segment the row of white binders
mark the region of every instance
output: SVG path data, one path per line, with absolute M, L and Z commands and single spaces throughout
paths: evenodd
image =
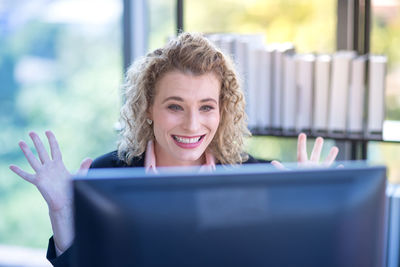
M 360 134 L 364 135 L 381 134 L 385 113 L 385 81 L 387 57 L 379 55 L 359 55 L 354 51 L 339 51 L 332 54 L 297 54 L 293 45 L 289 43 L 273 44 L 265 45 L 263 35 L 219 34 L 211 34 L 206 36 L 226 54 L 232 57 L 242 81 L 247 103 L 247 111 L 250 129 L 274 129 L 292 132 L 309 131 L 344 134 Z

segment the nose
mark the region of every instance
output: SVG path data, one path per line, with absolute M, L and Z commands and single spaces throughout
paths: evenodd
M 184 121 L 183 125 L 185 130 L 195 133 L 196 131 L 200 129 L 200 113 L 195 110 L 191 110 L 189 111 L 188 111 L 184 119 Z

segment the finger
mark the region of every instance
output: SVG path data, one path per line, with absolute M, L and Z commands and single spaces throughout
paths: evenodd
M 336 158 L 337 154 L 338 156 L 339 149 L 335 146 L 333 147 L 332 147 L 327 157 L 324 162 L 325 167 L 326 166 L 330 166 L 333 163 Z
M 304 133 L 300 133 L 298 137 L 297 155 L 297 158 L 298 162 L 305 162 L 308 160 L 307 155 L 307 151 L 306 144 L 307 138 L 305 134 Z
M 12 171 L 25 180 L 31 183 L 34 183 L 35 177 L 35 176 L 24 171 L 17 166 L 13 165 L 10 165 L 9 167 L 11 171 Z
M 87 158 L 83 160 L 77 173 L 77 175 L 81 176 L 85 176 L 87 174 L 88 170 L 89 169 L 91 164 L 92 164 L 93 160 L 89 158 Z
M 62 155 L 57 141 L 54 134 L 50 131 L 46 131 L 45 133 L 48 139 L 48 140 L 50 147 L 52 158 L 54 160 L 62 160 Z
M 281 170 L 285 170 L 286 169 L 283 164 L 278 161 L 274 160 L 270 163 L 274 166 L 274 167 Z
M 324 140 L 320 137 L 318 137 L 315 141 L 313 149 L 310 157 L 310 161 L 316 163 L 318 163 L 319 162 L 322 149 Z
M 19 145 L 29 163 L 33 169 L 34 170 L 37 172 L 40 168 L 42 166 L 41 164 L 34 155 L 26 143 L 20 140 Z
M 31 138 L 33 142 L 40 159 L 41 163 L 44 163 L 50 161 L 49 155 L 48 154 L 43 144 L 38 135 L 34 132 L 30 132 L 29 135 Z

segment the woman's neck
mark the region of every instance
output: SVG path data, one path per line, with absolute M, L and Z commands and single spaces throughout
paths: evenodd
M 200 158 L 194 161 L 186 161 L 178 160 L 169 155 L 165 155 L 160 147 L 156 144 L 154 144 L 154 151 L 156 162 L 156 166 L 159 167 L 163 167 L 184 166 L 199 166 L 205 163 L 205 157 L 203 152 L 203 154 Z
M 183 166 L 199 166 L 203 164 L 204 164 L 204 155 L 200 156 L 202 157 L 195 161 L 182 161 L 176 160 L 172 158 L 167 158 L 160 156 L 157 153 L 156 155 L 156 166 L 159 167 L 164 167 Z

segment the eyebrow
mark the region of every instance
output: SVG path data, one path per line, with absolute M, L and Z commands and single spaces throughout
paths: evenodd
M 171 100 L 179 101 L 180 102 L 184 102 L 183 98 L 176 96 L 172 96 L 167 98 L 161 103 L 163 104 L 168 101 Z M 200 102 L 208 102 L 210 101 L 216 103 L 214 104 L 218 104 L 216 100 L 212 98 L 208 98 L 200 100 Z

